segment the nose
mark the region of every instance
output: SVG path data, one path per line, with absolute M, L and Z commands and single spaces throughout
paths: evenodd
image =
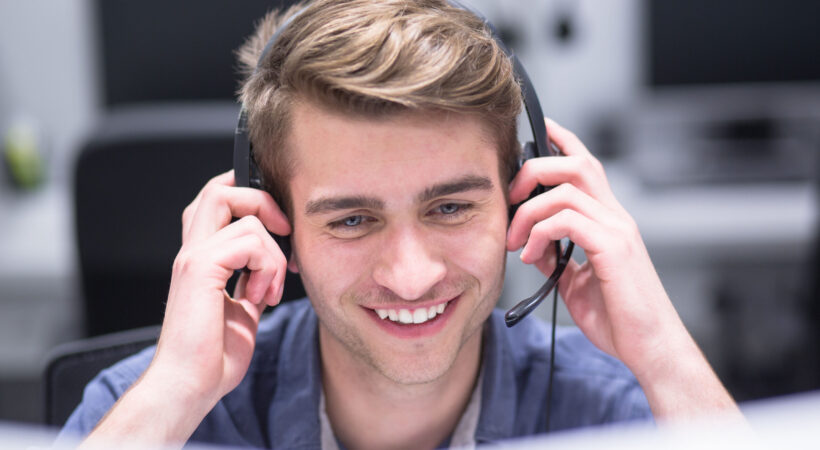
M 435 245 L 425 241 L 422 231 L 408 227 L 389 234 L 378 257 L 378 262 L 373 272 L 373 278 L 376 283 L 390 290 L 404 300 L 414 300 L 419 299 L 446 276 L 446 265 Z

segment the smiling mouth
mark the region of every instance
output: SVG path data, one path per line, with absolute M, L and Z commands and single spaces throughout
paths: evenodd
M 423 308 L 409 309 L 404 308 L 398 309 L 375 309 L 376 314 L 383 320 L 389 320 L 396 323 L 407 324 L 420 324 L 433 319 L 438 315 L 442 314 L 445 310 L 450 301 L 449 301 L 432 306 Z

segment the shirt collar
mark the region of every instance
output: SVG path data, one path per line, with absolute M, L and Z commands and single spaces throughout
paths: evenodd
M 317 318 L 311 306 L 296 313 L 303 316 L 296 319 L 301 323 L 295 333 L 286 333 L 283 339 L 276 380 L 277 388 L 270 406 L 268 429 L 272 448 L 321 448 L 321 439 L 320 401 L 322 393 L 321 376 L 321 365 L 319 355 Z M 497 441 L 515 436 L 516 406 L 517 393 L 513 358 L 509 351 L 509 333 L 504 333 L 502 312 L 494 311 L 486 323 L 483 332 L 481 376 L 465 413 L 459 423 L 459 428 L 470 410 L 470 405 L 477 404 L 480 411 L 474 430 L 475 442 L 479 444 Z
M 515 436 L 517 401 L 517 392 L 513 357 L 510 349 L 509 334 L 504 327 L 502 313 L 498 310 L 494 310 L 484 327 L 482 358 L 483 372 L 481 412 L 475 434 L 477 444 L 494 442 Z
M 291 318 L 299 324 L 294 333 L 286 333 L 281 344 L 281 351 L 277 365 L 276 392 L 270 405 L 268 427 L 271 448 L 296 449 L 321 449 L 320 432 L 320 423 L 318 413 L 321 388 L 321 364 L 319 359 L 317 318 L 311 306 L 297 312 L 301 317 Z

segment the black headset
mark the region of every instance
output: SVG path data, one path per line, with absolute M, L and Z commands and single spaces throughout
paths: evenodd
M 502 41 L 494 26 L 479 12 L 454 0 L 448 0 L 450 6 L 471 12 L 485 23 L 498 45 L 511 60 L 515 75 L 521 85 L 525 110 L 535 140 L 524 143 L 522 155 L 518 165 L 518 170 L 527 159 L 546 156 L 556 156 L 561 154 L 550 142 L 544 122 L 542 110 L 534 88 L 526 71 L 518 59 Z M 248 114 L 243 104 L 236 127 L 234 146 L 234 164 L 236 187 L 251 187 L 265 190 L 260 171 L 252 156 L 252 145 L 248 133 Z M 560 242 L 555 240 L 556 258 L 556 267 L 543 286 L 532 296 L 518 303 L 505 314 L 505 321 L 508 327 L 513 326 L 536 308 L 550 291 L 554 289 L 570 258 L 575 245 L 570 241 L 563 250 Z M 284 29 L 305 10 L 302 9 L 287 19 L 276 31 L 267 42 L 257 64 L 257 69 L 275 44 Z M 290 242 L 287 237 L 272 235 L 286 256 L 290 254 Z M 537 186 L 530 198 L 546 191 L 544 187 Z M 555 331 L 555 299 L 553 309 L 553 343 Z M 515 207 L 510 208 L 510 220 L 515 212 Z M 553 355 L 550 357 L 550 370 L 552 373 Z

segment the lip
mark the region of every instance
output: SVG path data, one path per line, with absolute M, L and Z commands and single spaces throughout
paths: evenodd
M 363 307 L 380 328 L 391 335 L 401 339 L 413 339 L 435 335 L 443 328 L 457 306 L 461 297 L 459 295 L 447 301 L 449 303 L 443 313 L 439 314 L 433 319 L 420 324 L 402 324 L 394 322 L 388 319 L 381 319 L 374 309 Z M 437 302 L 423 306 L 428 308 L 446 302 Z M 406 308 L 409 309 L 418 309 L 424 307 L 420 304 Z M 398 309 L 395 305 L 392 309 Z

